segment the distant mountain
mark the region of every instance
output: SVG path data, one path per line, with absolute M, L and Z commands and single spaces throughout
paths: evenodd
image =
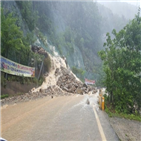
M 138 7 L 134 5 L 124 2 L 102 2 L 99 4 L 101 4 L 106 7 L 110 9 L 113 13 L 113 14 L 117 14 L 118 16 L 123 17 L 127 19 L 131 19 L 130 20 L 134 18 L 135 14 L 137 14 L 138 11 Z

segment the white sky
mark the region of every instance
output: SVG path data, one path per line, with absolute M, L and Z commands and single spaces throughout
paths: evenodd
M 122 2 L 127 2 L 134 5 L 139 6 L 141 7 L 141 0 L 129 0 L 131 1 L 127 0 L 119 0 Z
M 101 2 L 127 2 L 133 5 L 139 6 L 139 4 L 141 8 L 141 0 L 94 0 L 92 1 Z

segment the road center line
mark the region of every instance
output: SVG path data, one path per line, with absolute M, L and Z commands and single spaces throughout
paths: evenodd
M 98 116 L 95 110 L 95 107 L 93 105 L 93 109 L 96 119 L 98 125 L 99 131 L 101 135 L 102 141 L 107 141 L 102 127 Z

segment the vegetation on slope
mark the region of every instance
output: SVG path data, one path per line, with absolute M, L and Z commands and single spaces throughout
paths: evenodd
M 41 62 L 44 58 L 45 57 L 37 54 L 35 54 L 31 51 L 30 46 L 31 45 L 36 41 L 32 32 L 25 35 L 24 36 L 23 32 L 18 24 L 18 20 L 14 13 L 10 13 L 8 12 L 4 13 L 4 9 L 2 7 L 1 10 L 1 50 L 1 55 L 11 60 L 21 64 L 24 65 L 33 67 L 37 68 L 40 64 L 41 66 Z M 5 73 L 2 73 L 2 77 L 6 77 L 7 80 L 3 80 L 2 78 L 2 82 L 4 82 L 4 88 L 5 86 L 5 81 L 9 81 L 11 80 L 15 81 L 19 81 L 24 84 L 26 80 L 28 82 L 34 82 L 35 84 L 34 78 L 33 81 L 28 78 L 24 78 L 16 76 L 9 75 L 5 75 Z M 49 71 L 50 66 L 50 62 L 48 58 L 47 64 L 45 61 L 44 63 L 44 67 L 47 67 L 46 71 Z M 37 83 L 40 83 L 40 81 L 42 81 L 41 84 L 43 81 L 42 77 L 39 81 L 37 79 Z M 35 59 L 33 63 L 31 59 Z
M 16 62 L 26 65 L 30 65 L 31 57 L 37 60 L 41 57 L 36 57 L 30 50 L 29 46 L 35 43 L 35 40 L 39 39 L 41 45 L 44 49 L 49 50 L 47 42 L 56 47 L 57 50 L 60 54 L 65 56 L 70 67 L 70 68 L 75 67 L 78 69 L 82 69 L 86 72 L 82 75 L 81 74 L 77 75 L 83 79 L 86 77 L 89 79 L 95 79 L 98 85 L 104 85 L 99 81 L 102 73 L 101 68 L 102 63 L 96 52 L 101 51 L 105 32 L 109 31 L 114 27 L 118 30 L 122 27 L 127 20 L 116 15 L 113 15 L 111 11 L 102 6 L 100 7 L 98 3 L 84 2 L 65 2 L 29 1 L 15 1 L 16 5 L 19 9 L 20 13 L 16 11 L 9 15 L 6 11 L 2 17 L 2 27 L 6 27 L 2 29 L 2 55 Z M 23 23 L 27 25 L 28 29 L 24 29 Z M 3 8 L 3 3 L 7 3 L 5 5 L 13 2 L 2 2 L 2 6 Z M 77 61 L 76 58 L 76 50 L 80 50 L 77 54 Z M 35 63 L 35 67 L 37 68 L 39 63 Z M 7 35 L 11 35 L 6 39 Z M 22 17 L 17 16 L 21 14 Z M 24 31 L 24 36 L 22 32 L 22 31 Z M 8 18 L 9 20 L 4 21 Z M 15 28 L 10 28 L 13 26 Z
M 130 113 L 134 113 L 139 112 L 139 111 L 141 107 L 141 25 L 140 8 L 137 16 L 131 21 L 120 31 L 117 33 L 115 29 L 114 29 L 112 33 L 116 37 L 112 40 L 109 33 L 107 33 L 107 41 L 108 42 L 104 43 L 105 49 L 99 52 L 99 54 L 104 63 L 104 71 L 106 75 L 104 82 L 109 95 L 107 99 L 112 106 L 114 107 L 116 112 Z

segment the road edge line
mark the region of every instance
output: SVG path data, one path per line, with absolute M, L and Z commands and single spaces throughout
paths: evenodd
M 95 115 L 98 127 L 102 140 L 103 141 L 107 141 L 102 127 L 98 116 L 95 110 L 95 107 L 93 105 L 93 110 Z

